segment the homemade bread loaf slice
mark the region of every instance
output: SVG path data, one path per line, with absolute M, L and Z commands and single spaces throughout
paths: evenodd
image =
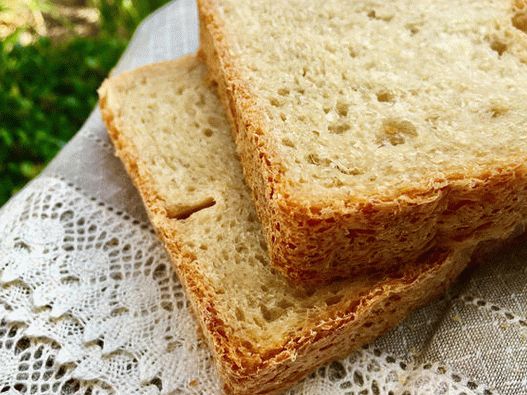
M 322 282 L 359 273 L 385 271 L 416 257 L 435 246 L 501 237 L 526 213 L 527 105 L 527 4 L 525 0 L 483 1 L 445 0 L 354 0 L 281 0 L 269 1 L 199 0 L 202 52 L 234 128 L 235 140 L 270 250 L 271 263 L 294 282 Z
M 148 66 L 107 80 L 100 89 L 100 108 L 117 152 L 142 196 L 152 223 L 165 245 L 211 348 L 227 392 L 242 394 L 262 394 L 284 390 L 321 364 L 346 354 L 360 345 L 370 341 L 403 319 L 410 311 L 444 290 L 468 262 L 473 246 L 462 250 L 438 249 L 422 257 L 419 265 L 401 265 L 400 270 L 389 275 L 364 277 L 313 289 L 295 288 L 269 266 L 265 242 L 249 191 L 244 184 L 241 168 L 222 108 L 215 95 L 204 83 L 205 67 L 192 56 L 176 61 Z

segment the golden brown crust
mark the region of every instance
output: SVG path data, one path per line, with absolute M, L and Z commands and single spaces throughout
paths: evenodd
M 340 201 L 328 200 L 308 203 L 288 194 L 284 185 L 283 172 L 280 161 L 268 139 L 263 120 L 264 111 L 260 109 L 230 49 L 231 43 L 214 0 L 199 0 L 201 34 L 201 54 L 208 66 L 211 79 L 217 83 L 219 96 L 228 113 L 248 184 L 252 190 L 258 215 L 264 227 L 272 264 L 294 284 L 315 285 L 364 273 L 386 272 L 409 260 L 415 259 L 435 246 L 448 246 L 504 237 L 527 213 L 527 208 L 523 203 L 527 197 L 527 168 L 523 159 L 511 158 L 511 166 L 493 169 L 483 174 L 452 174 L 442 180 L 430 180 L 432 185 L 429 189 L 396 191 L 395 195 L 359 202 L 354 196 Z
M 231 345 L 226 343 L 224 324 L 216 312 L 211 288 L 207 283 L 206 279 L 193 270 L 190 264 L 193 258 L 193 253 L 184 246 L 178 243 L 178 236 L 172 221 L 167 215 L 164 202 L 157 193 L 151 176 L 140 165 L 140 151 L 134 144 L 123 137 L 115 123 L 116 114 L 107 105 L 107 98 L 110 80 L 106 80 L 99 90 L 99 105 L 105 125 L 116 150 L 116 154 L 122 161 L 128 174 L 141 195 L 149 218 L 157 234 L 162 241 L 172 261 L 184 289 L 189 298 L 195 315 L 212 350 L 221 376 L 225 376 L 225 356 L 228 356 Z M 158 68 L 173 67 L 175 62 L 164 62 L 158 64 L 146 66 L 128 73 L 124 73 L 117 78 L 123 79 L 132 74 L 156 72 Z M 186 56 L 177 62 L 182 64 L 195 61 L 193 56 Z
M 167 250 L 184 287 L 211 349 L 227 392 L 241 394 L 273 393 L 283 391 L 317 367 L 326 362 L 345 355 L 354 349 L 372 340 L 399 322 L 411 311 L 442 292 L 467 265 L 472 248 L 438 251 L 423 257 L 420 266 L 406 265 L 397 273 L 377 279 L 375 286 L 352 299 L 344 300 L 328 308 L 316 317 L 306 322 L 303 330 L 283 339 L 280 345 L 273 347 L 262 345 L 260 349 L 247 347 L 229 324 L 223 320 L 215 307 L 216 301 L 222 295 L 215 295 L 206 278 L 192 269 L 191 261 L 195 258 L 192 248 L 180 243 L 174 220 L 168 217 L 164 203 L 156 190 L 154 181 L 141 161 L 141 149 L 122 135 L 118 112 L 107 103 L 113 86 L 144 75 L 152 75 L 167 68 L 180 67 L 195 60 L 190 56 L 177 61 L 148 66 L 112 79 L 104 83 L 100 91 L 100 108 L 117 153 L 141 195 L 151 221 Z

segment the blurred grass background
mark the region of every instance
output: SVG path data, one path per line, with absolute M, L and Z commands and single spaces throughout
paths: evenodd
M 96 90 L 120 57 L 135 29 L 141 20 L 169 0 L 0 0 L 0 206 L 27 182 L 38 174 L 81 126 L 97 102 Z

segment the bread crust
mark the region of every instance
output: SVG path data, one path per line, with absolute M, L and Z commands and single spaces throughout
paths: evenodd
M 224 321 L 216 308 L 217 301 L 222 295 L 216 295 L 206 277 L 196 272 L 192 265 L 195 255 L 192 248 L 182 243 L 175 224 L 178 220 L 169 218 L 163 199 L 157 192 L 153 178 L 141 161 L 141 149 L 122 135 L 119 110 L 109 103 L 115 87 L 130 80 L 171 70 L 176 67 L 182 67 L 197 60 L 189 56 L 176 61 L 147 66 L 129 73 L 125 73 L 104 83 L 99 92 L 101 112 L 117 154 L 141 195 L 154 228 L 165 245 L 212 352 L 226 393 L 239 394 L 257 394 L 278 393 L 284 390 L 325 362 L 344 356 L 358 347 L 369 342 L 405 318 L 409 312 L 441 293 L 459 274 L 468 264 L 474 245 L 469 245 L 462 249 L 438 249 L 422 257 L 419 265 L 405 265 L 397 272 L 376 279 L 376 285 L 358 294 L 354 298 L 341 301 L 320 312 L 317 316 L 307 320 L 302 330 L 283 338 L 280 344 L 272 346 L 259 345 L 254 347 L 239 335 L 228 322 Z
M 498 166 L 480 174 L 450 174 L 443 179 L 430 180 L 428 188 L 396 191 L 391 195 L 362 200 L 351 196 L 345 199 L 309 200 L 309 196 L 293 196 L 287 191 L 283 166 L 265 128 L 264 115 L 231 50 L 232 44 L 215 0 L 198 0 L 201 43 L 200 54 L 208 66 L 210 77 L 217 85 L 219 96 L 228 114 L 248 185 L 252 191 L 258 215 L 263 225 L 272 264 L 294 284 L 313 286 L 352 276 L 390 271 L 410 260 L 416 260 L 423 254 L 438 246 L 457 248 L 469 243 L 500 238 L 509 233 L 527 215 L 527 169 L 524 158 L 511 158 L 510 166 Z

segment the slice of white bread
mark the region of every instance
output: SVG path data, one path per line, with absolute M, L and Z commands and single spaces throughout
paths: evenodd
M 393 0 L 277 0 L 271 1 L 200 0 L 201 50 L 232 124 L 245 175 L 254 197 L 270 251 L 271 263 L 295 283 L 321 282 L 365 272 L 386 271 L 436 246 L 495 238 L 507 233 L 526 212 L 527 165 L 527 0 Z
M 355 348 L 370 341 L 403 319 L 409 312 L 442 292 L 465 267 L 474 247 L 461 250 L 439 250 L 422 257 L 419 265 L 403 265 L 398 272 L 378 277 L 369 276 L 313 289 L 294 288 L 269 265 L 265 242 L 248 188 L 244 185 L 242 172 L 223 110 L 213 91 L 204 83 L 206 68 L 193 56 L 175 61 L 148 66 L 107 80 L 100 89 L 100 108 L 117 153 L 141 194 L 152 223 L 165 245 L 212 351 L 227 392 L 239 394 L 259 394 L 276 392 L 286 389 L 321 364 L 345 355 Z

